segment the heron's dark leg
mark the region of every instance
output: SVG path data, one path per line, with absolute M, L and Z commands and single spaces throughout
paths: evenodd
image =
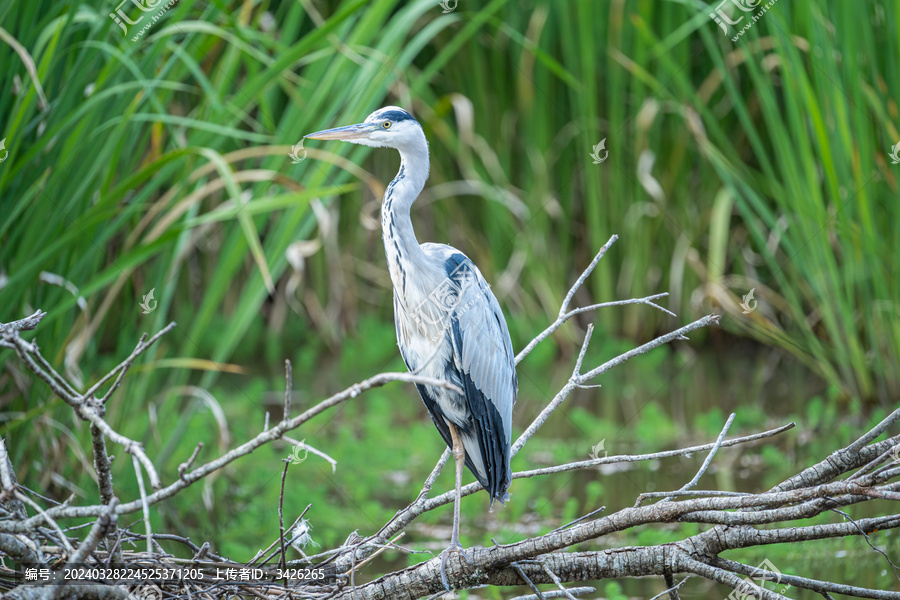
M 450 545 L 441 555 L 441 578 L 445 588 L 450 591 L 449 584 L 446 575 L 446 561 L 450 552 L 459 552 L 471 565 L 471 560 L 466 556 L 459 539 L 460 506 L 461 498 L 461 489 L 463 469 L 465 462 L 465 449 L 456 427 L 451 421 L 446 420 L 452 439 L 452 449 L 455 461 L 456 470 L 455 475 L 455 495 L 453 527 Z

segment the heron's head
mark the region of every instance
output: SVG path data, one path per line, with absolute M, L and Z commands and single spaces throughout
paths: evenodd
M 324 140 L 340 140 L 373 147 L 389 147 L 404 151 L 415 151 L 423 147 L 427 148 L 427 143 L 421 126 L 410 113 L 403 109 L 395 106 L 388 106 L 377 110 L 370 114 L 363 123 L 329 129 L 305 135 L 304 138 Z

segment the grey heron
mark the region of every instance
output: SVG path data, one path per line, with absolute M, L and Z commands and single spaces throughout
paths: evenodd
M 429 172 L 429 148 L 422 126 L 405 110 L 391 105 L 371 113 L 363 123 L 325 130 L 304 137 L 322 140 L 340 140 L 373 147 L 388 147 L 398 150 L 401 158 L 399 172 L 386 189 L 382 205 L 382 227 L 384 247 L 393 288 L 396 336 L 403 360 L 410 371 L 455 384 L 464 394 L 433 386 L 416 385 L 420 395 L 446 445 L 452 449 L 456 465 L 454 517 L 451 544 L 441 555 L 441 578 L 446 589 L 450 590 L 446 576 L 446 560 L 450 552 L 458 552 L 467 560 L 459 539 L 461 484 L 464 464 L 490 495 L 490 508 L 495 500 L 505 504 L 511 479 L 510 456 L 512 411 L 518 389 L 511 339 L 500 305 L 478 268 L 462 252 L 446 244 L 417 243 L 409 211 L 423 188 Z

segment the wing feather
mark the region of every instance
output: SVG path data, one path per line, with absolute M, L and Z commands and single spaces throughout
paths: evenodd
M 489 493 L 502 501 L 509 497 L 506 493 L 511 477 L 509 464 L 510 454 L 512 411 L 517 391 L 517 382 L 511 340 L 500 306 L 480 272 L 470 260 L 460 253 L 456 253 L 447 259 L 446 270 L 453 278 L 458 296 L 449 316 L 454 351 L 453 358 L 464 385 L 466 401 L 477 433 L 478 445 L 488 471 Z
M 441 389 L 417 385 L 420 394 L 438 430 L 448 446 L 452 445 L 447 421 L 455 422 L 461 433 L 466 450 L 466 465 L 493 498 L 505 502 L 511 478 L 510 455 L 512 412 L 517 392 L 514 356 L 507 326 L 498 302 L 477 267 L 464 255 L 451 247 L 437 244 L 422 244 L 423 250 L 439 265 L 443 263 L 444 279 L 436 272 L 437 279 L 425 291 L 430 307 L 441 306 L 443 333 L 432 340 L 417 330 L 409 311 L 395 292 L 394 299 L 397 336 L 404 362 L 412 372 L 422 365 L 434 376 L 445 378 L 463 389 L 463 396 Z M 429 360 L 433 350 L 440 359 Z M 441 290 L 437 297 L 433 290 Z

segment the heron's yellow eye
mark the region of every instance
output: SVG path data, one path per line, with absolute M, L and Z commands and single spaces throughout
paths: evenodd
M 382 124 L 385 129 L 389 129 L 391 127 L 391 123 L 390 121 L 386 121 Z

